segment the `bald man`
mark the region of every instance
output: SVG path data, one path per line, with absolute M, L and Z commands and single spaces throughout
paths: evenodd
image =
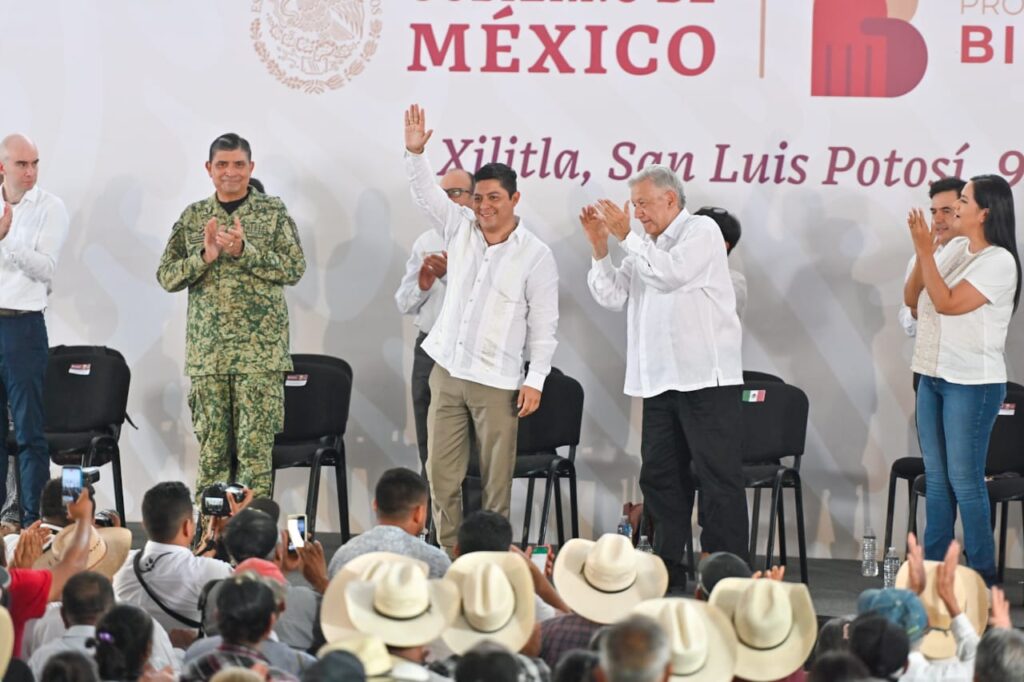
M 3 212 L 0 218 L 0 415 L 4 415 L 9 404 L 12 415 L 22 487 L 22 523 L 26 526 L 38 518 L 41 491 L 49 476 L 49 455 L 44 433 L 43 387 L 47 363 L 48 339 L 43 313 L 46 307 L 60 251 L 68 232 L 68 215 L 62 200 L 37 186 L 39 155 L 36 145 L 25 136 L 16 134 L 0 140 L 0 172 L 4 177 L 2 186 Z M 7 479 L 8 458 L 0 455 L 0 482 Z M 0 418 L 0 442 L 6 442 L 8 426 L 7 418 Z M 6 489 L 0 485 L 0 494 L 6 499 Z
M 430 401 L 429 377 L 435 361 L 420 347 L 433 326 L 441 309 L 445 293 L 447 266 L 447 260 L 442 237 L 436 230 L 428 229 L 414 242 L 404 277 L 395 295 L 396 304 L 403 315 L 415 315 L 415 324 L 419 331 L 415 344 L 414 359 L 411 382 L 413 406 L 419 455 L 424 469 L 427 458 L 427 413 Z M 445 174 L 439 184 L 453 203 L 471 208 L 474 185 L 473 176 L 466 170 L 454 169 Z

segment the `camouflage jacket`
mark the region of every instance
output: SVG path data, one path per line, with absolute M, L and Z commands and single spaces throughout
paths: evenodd
M 279 198 L 251 192 L 249 197 L 230 217 L 214 196 L 188 206 L 174 226 L 157 271 L 157 280 L 166 291 L 173 292 L 188 288 L 188 301 L 185 372 L 189 376 L 262 372 L 293 369 L 289 352 L 288 314 L 282 286 L 296 284 L 305 271 L 305 261 L 295 224 Z M 237 259 L 224 254 L 209 265 L 202 260 L 205 224 L 214 216 L 225 230 L 238 217 L 245 235 L 244 250 Z

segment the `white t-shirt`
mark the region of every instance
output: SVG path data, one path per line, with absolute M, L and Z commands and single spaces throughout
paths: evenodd
M 1004 350 L 1009 322 L 1013 312 L 1013 301 L 1017 280 L 1016 264 L 1010 252 L 998 246 L 990 246 L 976 253 L 970 253 L 968 237 L 957 237 L 949 243 L 936 258 L 937 268 L 950 289 L 965 279 L 989 301 L 973 311 L 960 315 L 945 315 L 937 313 L 925 288 L 919 297 L 917 333 L 912 364 L 913 371 L 959 384 L 973 385 L 1006 382 Z

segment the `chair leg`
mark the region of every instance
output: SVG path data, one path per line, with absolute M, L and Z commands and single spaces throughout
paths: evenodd
M 553 479 L 555 475 L 550 471 L 545 481 L 545 487 L 541 513 L 541 518 L 537 546 L 544 545 L 549 517 L 549 513 L 554 484 Z
M 339 450 L 335 460 L 335 473 L 338 503 L 339 507 L 339 521 L 341 537 L 343 543 L 348 541 L 351 537 L 351 533 L 349 513 L 349 503 L 347 483 L 347 465 L 344 450 Z
M 524 512 L 524 520 L 522 538 L 520 543 L 521 549 L 525 550 L 528 545 L 528 540 L 530 525 L 532 518 L 532 510 L 535 480 L 529 477 L 528 484 L 527 495 Z
M 756 555 L 760 510 L 761 490 L 755 487 L 753 499 L 749 544 L 749 563 L 753 566 Z
M 561 489 L 561 477 L 555 474 L 554 481 L 554 497 L 556 517 L 556 523 L 558 542 L 560 548 L 565 542 L 565 529 Z
M 115 499 L 115 507 L 120 518 L 123 524 L 127 522 L 124 506 L 122 478 L 121 466 L 119 452 L 115 452 L 112 457 L 111 461 L 113 478 L 113 483 Z
M 769 528 L 765 556 L 764 569 L 766 572 L 771 569 L 775 542 L 776 527 L 778 516 L 776 512 L 779 504 L 778 499 L 780 495 L 782 470 L 776 476 L 772 488 L 769 510 Z
M 311 462 L 308 481 L 306 507 L 307 525 L 307 533 L 315 537 L 315 533 L 318 507 L 318 498 L 322 465 L 322 451 L 318 450 L 314 455 Z
M 792 470 L 791 475 L 793 479 L 796 511 L 796 517 L 798 538 L 798 548 L 801 577 L 801 581 L 805 584 L 809 584 L 809 580 L 807 564 L 807 554 L 805 524 L 802 494 L 802 482 L 798 472 Z
M 886 549 L 892 545 L 892 539 L 894 516 L 894 505 L 896 492 L 897 478 L 894 472 L 890 472 L 888 491 L 885 532 L 884 537 L 884 546 Z
M 787 565 L 786 529 L 784 495 L 781 490 L 778 499 L 778 509 L 777 507 L 778 519 L 779 555 L 779 565 L 783 567 Z
M 1000 524 L 999 547 L 997 570 L 998 581 L 1001 585 L 1004 581 L 1006 551 L 1007 533 L 1009 502 L 999 502 L 1000 512 Z
M 915 537 L 918 535 L 917 524 L 917 497 L 913 490 L 913 480 L 908 479 L 907 483 L 908 487 L 908 512 L 907 533 L 914 533 Z
M 579 537 L 579 521 L 576 472 L 574 466 L 569 477 L 570 504 L 571 524 L 571 535 L 573 539 Z

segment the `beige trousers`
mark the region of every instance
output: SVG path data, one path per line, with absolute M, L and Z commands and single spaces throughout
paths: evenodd
M 461 485 L 466 475 L 470 456 L 470 436 L 475 431 L 480 457 L 480 472 L 483 490 L 482 508 L 509 517 L 512 479 L 515 465 L 518 419 L 515 404 L 518 391 L 500 389 L 453 377 L 439 365 L 435 365 L 429 377 L 431 399 L 428 414 L 428 459 L 426 464 L 432 499 L 432 511 L 439 544 L 451 555 L 457 540 L 458 530 L 462 520 L 462 498 Z

